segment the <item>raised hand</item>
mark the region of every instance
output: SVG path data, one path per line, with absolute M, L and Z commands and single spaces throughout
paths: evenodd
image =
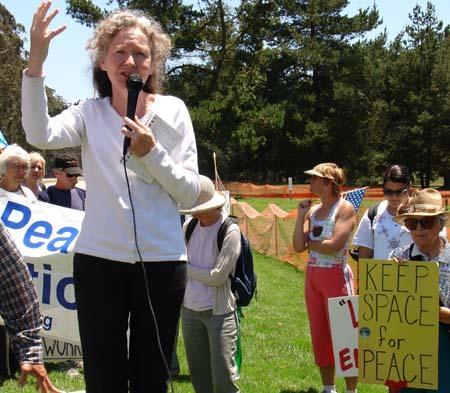
M 27 71 L 26 70 L 27 75 L 34 77 L 43 76 L 43 63 L 47 57 L 50 41 L 56 36 L 66 29 L 65 25 L 61 26 L 54 30 L 49 29 L 49 24 L 58 13 L 59 11 L 56 9 L 48 13 L 51 6 L 51 1 L 43 1 L 38 7 L 37 11 L 34 15 L 30 32 L 31 45 Z

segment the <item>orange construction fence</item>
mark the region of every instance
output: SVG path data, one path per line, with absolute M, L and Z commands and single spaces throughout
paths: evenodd
M 241 230 L 248 238 L 253 249 L 262 254 L 272 256 L 283 261 L 288 262 L 301 269 L 305 267 L 307 255 L 306 253 L 299 254 L 294 252 L 292 244 L 292 239 L 297 213 L 295 209 L 290 212 L 286 212 L 275 204 L 269 204 L 261 213 L 256 210 L 246 202 L 238 202 L 232 198 L 231 203 L 231 214 L 238 217 Z
M 275 204 L 270 204 L 261 212 L 259 212 L 246 202 L 239 202 L 231 197 L 231 214 L 238 217 L 240 229 L 246 236 L 249 240 L 252 248 L 262 254 L 270 256 L 293 265 L 299 269 L 304 269 L 307 262 L 307 251 L 302 253 L 296 253 L 293 249 L 292 240 L 297 214 L 296 208 L 288 213 Z M 349 258 L 349 261 L 355 273 L 357 269 L 355 262 Z M 358 217 L 362 216 L 364 209 L 359 209 L 358 213 Z M 448 227 L 448 235 L 450 240 L 450 230 Z
M 256 185 L 251 183 L 227 182 L 228 183 L 223 183 L 226 190 L 228 190 L 233 197 L 250 198 L 255 197 L 278 198 L 312 198 L 313 196 L 309 191 L 309 184 L 292 184 L 292 189 L 290 192 L 288 185 L 271 185 L 267 184 L 263 185 Z M 372 187 L 367 188 L 365 196 L 370 199 L 379 199 L 383 198 L 383 191 L 381 187 Z M 440 191 L 444 199 L 445 198 L 450 198 L 450 191 Z M 344 192 L 355 187 L 343 187 Z

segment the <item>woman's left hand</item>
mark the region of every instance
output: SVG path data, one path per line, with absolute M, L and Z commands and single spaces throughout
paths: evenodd
M 124 117 L 124 121 L 129 130 L 125 125 L 122 129 L 122 134 L 126 137 L 130 137 L 130 145 L 128 151 L 139 157 L 142 157 L 150 152 L 156 144 L 156 140 L 151 130 L 136 117 L 135 117 L 134 121 L 128 118 L 129 117 Z

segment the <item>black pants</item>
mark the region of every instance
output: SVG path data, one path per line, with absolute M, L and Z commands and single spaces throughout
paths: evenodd
M 138 263 L 134 264 L 111 261 L 82 254 L 74 254 L 74 279 L 81 343 L 83 352 L 84 372 L 87 393 L 166 393 L 168 376 L 159 348 L 154 322 L 148 303 L 142 264 Z M 186 286 L 186 264 L 180 261 L 170 262 L 144 262 L 145 272 L 149 286 L 150 297 L 158 326 L 162 348 L 169 368 L 178 320 Z M 127 328 L 130 328 L 129 350 L 127 350 Z

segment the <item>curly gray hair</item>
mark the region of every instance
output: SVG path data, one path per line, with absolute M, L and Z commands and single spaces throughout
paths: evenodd
M 124 9 L 126 10 L 117 10 L 99 22 L 96 28 L 93 38 L 88 41 L 87 45 L 87 49 L 91 51 L 91 55 L 93 63 L 93 79 L 95 87 L 101 97 L 112 97 L 112 91 L 111 83 L 106 72 L 100 69 L 100 61 L 105 57 L 110 44 L 119 31 L 125 28 L 138 26 L 146 36 L 150 44 L 151 57 L 153 72 L 144 84 L 143 90 L 148 93 L 157 93 L 161 91 L 164 74 L 165 63 L 170 53 L 171 47 L 171 42 L 169 36 L 163 32 L 161 26 L 156 20 L 140 11 Z

